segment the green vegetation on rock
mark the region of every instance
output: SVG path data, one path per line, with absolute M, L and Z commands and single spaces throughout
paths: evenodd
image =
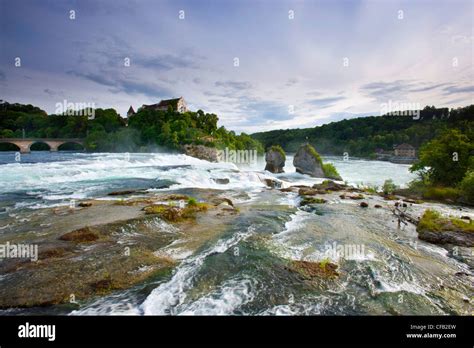
M 306 197 L 306 196 L 302 198 L 300 205 L 302 206 L 310 204 L 322 204 L 327 202 L 325 199 L 313 197 Z
M 325 259 L 319 262 L 303 261 L 299 261 L 293 260 L 289 262 L 289 270 L 296 272 L 306 279 L 311 280 L 321 278 L 333 278 L 339 276 L 339 274 L 337 271 L 338 265 L 331 263 L 329 259 Z
M 318 162 L 322 164 L 322 160 L 320 155 L 319 154 L 315 149 L 313 146 L 308 143 L 302 146 L 318 161 L 316 162 Z
M 196 199 L 191 197 L 192 198 L 189 198 L 187 202 L 188 206 L 197 206 L 198 203 L 197 203 Z
M 436 211 L 431 209 L 427 209 L 424 213 L 417 226 L 417 230 L 424 230 L 438 232 L 444 231 L 455 230 L 463 232 L 474 232 L 474 225 L 471 221 L 467 222 L 461 219 L 452 217 L 443 217 L 440 213 Z
M 197 212 L 207 211 L 211 206 L 210 204 L 206 203 L 199 203 L 193 198 L 189 198 L 188 205 L 184 208 L 180 208 L 174 205 L 160 204 L 154 204 L 144 207 L 145 214 L 156 214 L 161 218 L 169 222 L 179 222 L 188 219 L 192 219 L 196 217 Z
M 286 161 L 286 154 L 282 147 L 279 145 L 273 145 L 267 150 L 270 151 L 274 151 L 279 152 L 283 159 L 283 161 Z
M 322 165 L 323 171 L 325 175 L 325 177 L 330 178 L 336 180 L 342 180 L 341 176 L 339 174 L 336 169 L 334 165 L 330 163 L 327 163 Z

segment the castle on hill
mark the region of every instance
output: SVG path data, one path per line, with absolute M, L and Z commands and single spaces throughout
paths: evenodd
M 146 105 L 145 104 L 140 107 L 139 110 L 145 110 L 147 109 L 152 110 L 156 110 L 167 111 L 170 106 L 173 110 L 182 113 L 187 112 L 188 110 L 186 103 L 183 97 L 178 98 L 163 100 L 156 104 Z M 131 105 L 127 113 L 127 117 L 129 117 L 136 113 Z

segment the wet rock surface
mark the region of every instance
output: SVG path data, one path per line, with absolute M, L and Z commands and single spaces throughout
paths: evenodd
M 451 244 L 459 246 L 474 247 L 474 233 L 465 233 L 467 232 L 452 230 L 454 231 L 431 231 L 422 229 L 418 231 L 418 235 L 419 239 L 432 243 L 437 244 Z
M 0 289 L 0 308 L 22 308 L 63 304 L 73 308 L 82 302 L 97 296 L 103 296 L 113 291 L 129 288 L 134 285 L 155 277 L 165 276 L 181 261 L 173 257 L 174 253 L 157 252 L 179 238 L 181 242 L 176 245 L 184 245 L 192 252 L 237 215 L 230 199 L 221 196 L 220 192 L 202 192 L 202 198 L 208 198 L 215 203 L 192 202 L 183 208 L 179 207 L 179 200 L 188 199 L 188 195 L 180 193 L 149 195 L 145 197 L 114 201 L 87 201 L 93 203 L 85 208 L 64 208 L 60 214 L 54 214 L 55 209 L 44 209 L 31 214 L 33 220 L 48 220 L 43 233 L 15 233 L 13 240 L 12 235 L 0 236 L 0 243 L 22 243 L 26 245 L 37 245 L 38 259 L 11 258 L 0 261 L 0 274 L 9 280 L 2 282 Z M 217 202 L 225 203 L 225 206 L 213 205 Z M 122 214 L 126 209 L 129 214 Z
M 312 279 L 322 277 L 329 278 L 336 277 L 340 274 L 337 271 L 338 266 L 333 263 L 325 261 L 316 262 L 304 261 L 291 261 L 289 264 L 288 269 L 292 271 L 296 272 L 306 279 Z
M 208 147 L 203 145 L 199 145 L 189 144 L 183 146 L 183 150 L 186 155 L 194 157 L 199 159 L 206 160 L 210 162 L 218 162 L 218 150 L 215 148 Z

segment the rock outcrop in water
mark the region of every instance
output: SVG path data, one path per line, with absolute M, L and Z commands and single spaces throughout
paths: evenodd
M 315 150 L 310 144 L 303 144 L 298 150 L 294 157 L 293 163 L 295 167 L 297 172 L 315 177 L 325 177 L 325 175 L 322 166 L 322 161 L 319 155 Z
M 183 146 L 184 153 L 189 156 L 195 157 L 199 159 L 206 160 L 210 162 L 218 162 L 218 150 L 215 148 L 213 148 L 202 145 L 187 144 Z
M 282 182 L 281 181 L 270 178 L 264 178 L 260 180 L 267 186 L 271 188 L 281 188 L 282 184 Z
M 466 222 L 461 219 L 443 217 L 436 211 L 427 209 L 418 224 L 417 229 L 419 239 L 436 244 L 450 244 L 459 246 L 472 247 L 474 246 L 474 224 L 471 222 Z
M 329 163 L 323 164 L 322 160 L 320 156 L 317 152 L 310 144 L 306 143 L 306 144 L 300 146 L 294 158 L 293 163 L 295 167 L 297 172 L 315 177 L 322 178 L 328 178 L 336 180 L 343 180 L 340 176 L 333 165 Z
M 268 149 L 268 150 L 265 155 L 266 164 L 265 169 L 266 170 L 271 172 L 272 173 L 282 173 L 284 172 L 283 168 L 285 165 L 286 156 L 284 151 L 283 150 L 280 146 L 273 146 Z

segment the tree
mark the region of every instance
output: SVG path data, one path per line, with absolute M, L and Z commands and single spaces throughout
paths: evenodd
M 385 195 L 392 194 L 397 188 L 397 187 L 394 183 L 392 179 L 386 179 L 382 187 L 382 190 Z
M 422 179 L 427 179 L 434 184 L 439 184 L 449 186 L 455 185 L 461 181 L 469 168 L 471 153 L 474 149 L 474 145 L 472 140 L 468 136 L 457 129 L 449 129 L 437 137 L 423 145 L 419 151 L 419 160 L 411 166 L 410 171 L 419 173 Z

